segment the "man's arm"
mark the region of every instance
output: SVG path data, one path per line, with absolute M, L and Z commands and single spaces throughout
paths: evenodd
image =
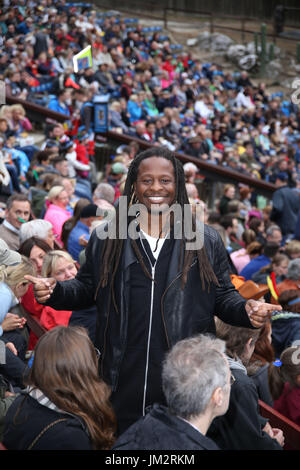
M 97 237 L 96 231 L 94 231 L 90 239 L 86 249 L 86 261 L 79 271 L 75 279 L 61 282 L 57 282 L 52 278 L 43 279 L 30 276 L 25 277 L 33 283 L 35 296 L 38 302 L 51 307 L 57 310 L 77 310 L 90 307 L 95 304 L 94 297 L 97 285 L 97 281 L 96 270 L 99 265 L 100 248 L 96 245 L 101 242 Z
M 215 313 L 220 319 L 226 323 L 236 326 L 252 328 L 252 326 L 245 308 L 246 301 L 239 293 L 232 284 L 229 271 L 228 259 L 224 245 L 219 234 L 217 233 L 217 237 L 213 247 L 214 257 L 213 268 L 218 280 L 219 284 L 216 289 L 216 311 Z
M 219 234 L 217 234 L 217 239 L 214 246 L 214 257 L 213 268 L 220 284 L 216 289 L 216 310 L 215 314 L 223 321 L 233 326 L 245 327 L 252 328 L 252 327 L 259 328 L 270 318 L 272 312 L 277 308 L 282 309 L 282 307 L 250 299 L 246 301 L 234 287 L 230 279 L 228 261 L 226 251 L 223 243 Z

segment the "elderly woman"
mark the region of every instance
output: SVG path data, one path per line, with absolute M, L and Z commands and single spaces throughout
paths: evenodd
M 26 116 L 26 114 L 25 110 L 23 106 L 19 104 L 15 104 L 11 106 L 11 118 L 9 122 L 9 126 L 15 133 L 17 135 L 21 134 L 23 132 L 29 132 L 32 130 L 32 126 L 29 120 Z
M 62 229 L 64 222 L 70 218 L 72 214 L 67 209 L 69 202 L 69 198 L 67 192 L 63 186 L 53 186 L 50 190 L 46 199 L 46 203 L 48 207 L 45 214 L 44 219 L 48 221 L 52 224 L 54 234 L 57 236 L 57 242 L 60 247 L 64 246 L 61 239 Z
M 36 237 L 43 240 L 48 244 L 51 249 L 54 249 L 55 238 L 56 238 L 53 232 L 52 224 L 48 221 L 41 219 L 34 219 L 21 225 L 19 234 L 20 242 L 21 244 L 32 237 Z

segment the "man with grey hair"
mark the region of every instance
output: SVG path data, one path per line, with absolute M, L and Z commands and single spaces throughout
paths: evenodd
M 281 228 L 277 225 L 273 224 L 271 225 L 270 225 L 266 231 L 266 242 L 277 243 L 275 244 L 281 245 L 282 241 L 282 233 Z
M 101 200 L 105 200 L 111 204 L 113 204 L 115 197 L 115 191 L 112 185 L 103 182 L 98 184 L 93 193 L 93 200 L 97 205 L 97 201 Z
M 24 223 L 21 225 L 19 233 L 20 244 L 21 244 L 31 237 L 37 237 L 45 241 L 49 245 L 51 249 L 54 249 L 55 236 L 53 230 L 52 224 L 48 221 L 41 219 L 34 219 L 34 220 Z
M 296 258 L 296 259 L 290 261 L 288 266 L 287 279 L 288 279 L 300 282 L 300 258 Z
M 229 402 L 231 377 L 228 362 L 224 353 L 226 344 L 221 340 L 205 335 L 199 335 L 178 342 L 167 354 L 163 364 L 162 377 L 162 387 L 166 399 L 167 407 L 156 404 L 141 418 L 121 435 L 112 450 L 218 450 L 216 444 L 210 439 L 206 437 L 206 433 L 211 423 L 215 417 L 226 413 Z

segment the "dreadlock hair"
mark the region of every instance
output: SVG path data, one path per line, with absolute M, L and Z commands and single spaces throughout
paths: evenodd
M 140 163 L 147 158 L 156 157 L 160 157 L 169 160 L 172 164 L 174 169 L 176 193 L 175 202 L 180 205 L 183 211 L 189 203 L 185 185 L 185 177 L 182 164 L 166 147 L 155 147 L 144 151 L 135 156 L 129 167 L 125 184 L 123 195 L 127 197 L 127 211 L 131 205 L 139 203 L 134 188 L 134 184 L 137 180 Z M 123 244 L 123 239 L 119 239 L 119 207 L 117 207 L 115 216 L 116 218 L 116 238 L 114 239 L 107 237 L 104 241 L 102 253 L 102 258 L 100 262 L 100 279 L 96 291 L 95 300 L 100 287 L 106 287 L 110 277 L 110 294 L 117 312 L 118 310 L 114 294 L 114 281 L 121 257 Z M 184 227 L 182 227 L 181 246 L 179 265 L 182 266 L 182 290 L 186 284 L 188 273 L 195 255 L 198 257 L 199 272 L 203 290 L 206 283 L 209 291 L 211 281 L 218 285 L 218 281 L 207 256 L 204 246 L 198 250 L 187 250 L 185 247 L 186 240 L 184 236 Z M 131 239 L 131 244 L 134 251 L 146 276 L 152 279 L 151 275 L 147 269 L 137 243 L 135 239 Z M 196 226 L 196 219 L 192 214 L 192 228 L 195 234 Z M 131 216 L 129 220 L 129 224 L 135 217 Z

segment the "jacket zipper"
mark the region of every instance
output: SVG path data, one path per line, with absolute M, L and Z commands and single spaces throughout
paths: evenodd
M 144 385 L 143 402 L 143 416 L 145 415 L 146 399 L 147 388 L 148 372 L 149 365 L 150 345 L 152 328 L 153 312 L 154 290 L 154 289 L 155 264 L 151 269 L 152 275 L 151 297 L 150 313 L 148 334 L 147 347 L 146 363 L 145 374 Z
M 155 283 L 154 285 L 155 273 L 155 269 L 157 261 L 157 259 L 155 262 L 153 267 L 152 264 L 147 252 L 144 247 L 144 245 L 142 240 L 141 238 L 141 243 L 144 251 L 148 259 L 149 263 L 151 267 L 151 274 L 152 278 L 151 285 L 151 298 L 150 311 L 149 324 L 147 344 L 146 364 L 145 371 L 144 386 L 143 399 L 143 403 L 142 408 L 143 416 L 145 416 L 146 401 L 147 385 L 148 373 L 149 365 L 150 345 L 152 328 L 153 314 L 154 291 Z

